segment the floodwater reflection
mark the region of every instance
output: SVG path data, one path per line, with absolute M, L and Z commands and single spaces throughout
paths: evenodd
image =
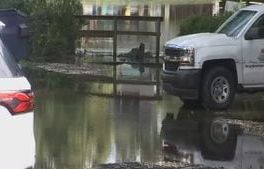
M 196 162 L 210 165 L 237 166 L 238 162 L 243 158 L 253 159 L 250 162 L 252 166 L 259 165 L 261 161 L 262 146 L 264 133 L 264 116 L 262 112 L 264 108 L 263 99 L 263 93 L 237 95 L 235 102 L 230 109 L 223 112 L 213 112 L 207 111 L 199 107 L 187 107 L 182 104 L 178 97 L 166 95 L 161 93 L 163 99 L 148 99 L 137 97 L 121 97 L 99 95 L 95 95 L 92 91 L 101 92 L 103 91 L 111 93 L 113 90 L 108 85 L 114 86 L 108 81 L 107 86 L 101 85 L 100 80 L 68 75 L 63 75 L 49 72 L 35 71 L 26 71 L 29 78 L 35 90 L 36 100 L 35 123 L 35 132 L 37 149 L 36 156 L 36 167 L 42 169 L 65 169 L 63 168 L 80 169 L 90 168 L 102 163 L 111 163 L 128 161 L 133 162 L 161 162 L 173 159 L 174 162 L 179 162 L 179 157 L 181 158 L 180 162 L 193 163 L 197 161 L 196 154 L 204 160 Z M 228 145 L 228 149 L 224 147 L 225 152 L 216 150 L 207 150 L 201 153 L 201 148 L 212 144 L 205 139 L 201 140 L 201 134 L 207 133 L 198 126 L 204 126 L 205 131 L 208 131 L 208 127 L 211 121 L 219 118 L 235 127 L 236 131 L 230 133 L 235 133 Z M 220 143 L 226 138 L 216 124 L 216 131 L 212 134 L 220 137 Z M 167 113 L 173 113 L 174 118 L 171 122 L 165 123 L 163 119 L 168 119 Z M 169 155 L 163 151 L 165 145 L 169 151 Z M 168 130 L 164 132 L 166 125 Z M 175 158 L 174 149 L 177 153 Z M 237 126 L 242 127 L 241 131 Z
M 189 165 L 192 165 L 216 168 L 239 168 L 243 169 L 250 168 L 263 168 L 264 164 L 263 162 L 264 156 L 264 137 L 263 132 L 264 126 L 263 122 L 250 121 L 245 117 L 238 113 L 245 113 L 241 109 L 233 110 L 235 114 L 224 112 L 208 112 L 187 108 L 183 106 L 177 114 L 168 114 L 162 123 L 162 136 L 163 142 L 162 146 L 164 160 L 176 163 L 185 163 Z M 256 107 L 257 110 L 260 107 Z
M 160 146 L 161 141 L 159 135 L 161 126 L 161 122 L 167 112 L 171 112 L 177 109 L 181 103 L 179 99 L 165 99 L 173 102 L 165 102 L 155 97 L 157 81 L 153 84 L 136 84 L 157 79 L 157 70 L 152 68 L 145 68 L 143 75 L 138 71 L 139 67 L 134 67 L 135 70 L 126 71 L 126 69 L 118 66 L 118 70 L 115 78 L 97 79 L 91 79 L 80 76 L 63 75 L 55 73 L 39 71 L 26 71 L 31 82 L 35 90 L 35 94 L 37 99 L 36 104 L 35 131 L 37 146 L 37 168 L 47 168 L 51 169 L 70 168 L 91 168 L 95 165 L 105 163 L 127 161 L 136 161 L 140 162 L 145 161 L 155 162 L 162 160 Z M 115 86 L 118 88 L 116 94 L 113 94 Z M 121 92 L 124 95 L 117 95 Z M 172 96 L 163 96 L 166 98 Z
M 161 102 L 153 101 L 144 101 L 136 99 L 117 99 L 78 94 L 69 90 L 55 90 L 57 91 L 44 90 L 36 92 L 37 100 L 36 126 L 37 150 L 37 157 L 38 165 L 48 168 L 89 168 L 96 164 L 103 163 L 127 161 L 157 161 L 161 160 L 159 147 L 160 143 L 159 133 L 161 121 L 166 111 L 173 110 L 174 104 L 170 108 Z

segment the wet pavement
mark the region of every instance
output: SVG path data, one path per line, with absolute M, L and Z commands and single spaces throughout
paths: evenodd
M 35 124 L 35 133 L 37 149 L 36 156 L 36 168 L 45 169 L 67 169 L 106 168 L 232 168 L 260 168 L 264 166 L 264 116 L 263 112 L 264 106 L 263 101 L 264 97 L 263 93 L 237 95 L 234 103 L 229 110 L 216 112 L 205 110 L 198 106 L 191 107 L 182 104 L 178 97 L 168 95 L 161 92 L 161 98 L 152 97 L 147 99 L 144 95 L 156 96 L 156 84 L 141 85 L 122 83 L 117 84 L 118 91 L 123 91 L 123 95 L 113 95 L 115 84 L 110 81 L 105 81 L 101 79 L 91 79 L 76 75 L 67 75 L 39 70 L 26 70 L 27 75 L 32 83 L 36 97 Z M 135 68 L 133 74 L 121 77 L 131 80 L 140 75 L 139 68 Z M 145 71 L 144 77 L 156 75 L 156 71 Z M 118 69 L 118 74 L 125 69 Z

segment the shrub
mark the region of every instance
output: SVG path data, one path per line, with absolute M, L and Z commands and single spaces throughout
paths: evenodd
M 214 16 L 197 16 L 191 17 L 180 22 L 180 35 L 184 35 L 197 33 L 208 32 L 212 32 L 216 31 L 219 26 L 228 18 L 231 16 L 231 13 L 227 13 L 225 14 Z
M 78 32 L 81 27 L 81 25 L 78 20 L 74 18 L 74 14 L 82 14 L 82 3 L 78 0 L 1 0 L 0 4 L 0 8 L 16 8 L 27 14 L 32 32 L 32 35 L 30 41 L 32 45 L 31 52 L 32 57 L 34 60 L 47 61 L 57 62 L 58 61 L 65 61 L 74 60 L 73 56 L 75 52 L 75 43 L 78 37 Z
M 25 0 L 1 0 L 0 3 L 0 9 L 3 8 L 1 9 L 8 8 L 6 9 L 11 8 L 16 8 L 24 11 L 25 9 Z
M 82 7 L 81 3 L 77 0 L 55 0 L 51 1 L 47 0 L 35 0 L 30 7 L 30 17 L 32 25 L 31 26 L 33 31 L 32 42 L 32 53 L 35 58 L 45 58 L 46 61 L 58 61 L 64 59 L 71 59 L 75 51 L 75 42 L 78 37 L 78 32 L 80 29 L 80 23 L 74 18 L 74 14 L 78 14 L 82 12 Z

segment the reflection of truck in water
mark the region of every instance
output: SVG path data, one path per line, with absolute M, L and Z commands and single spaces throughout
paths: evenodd
M 189 110 L 183 107 L 178 115 L 178 120 L 175 120 L 171 114 L 167 115 L 162 124 L 162 134 L 163 142 L 162 146 L 164 153 L 164 161 L 180 162 L 188 164 L 201 166 L 233 169 L 238 168 L 244 169 L 253 168 L 261 168 L 264 164 L 264 138 L 261 137 L 244 134 L 239 126 L 228 123 L 226 119 L 222 118 L 216 118 L 212 117 L 210 118 L 206 115 L 201 118 L 201 114 L 196 114 L 192 112 L 188 113 Z
M 240 10 L 232 16 L 214 33 L 204 33 L 185 36 L 176 38 L 169 41 L 165 44 L 164 50 L 163 81 L 163 87 L 166 92 L 179 96 L 183 102 L 201 101 L 202 105 L 208 108 L 215 109 L 225 109 L 231 104 L 234 98 L 236 91 L 259 91 L 264 89 L 264 5 L 253 5 Z

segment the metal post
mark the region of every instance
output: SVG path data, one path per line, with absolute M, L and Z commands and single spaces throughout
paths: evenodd
M 114 29 L 113 32 L 114 30 L 113 41 L 113 62 L 116 63 L 117 53 L 117 19 L 115 16 L 114 21 L 113 25 Z
M 113 30 L 114 28 L 113 32 L 114 30 L 113 39 L 113 63 L 114 61 L 113 70 L 113 95 L 116 96 L 117 96 L 117 83 L 116 85 L 117 77 L 117 67 L 116 63 L 117 59 L 117 17 L 114 17 Z
M 156 97 L 159 99 L 161 96 L 161 83 L 160 70 L 161 69 L 157 68 L 156 73 L 156 83 L 157 81 L 156 86 L 156 91 L 157 89 L 156 93 Z
M 161 21 L 159 18 L 156 22 L 156 59 L 155 59 L 157 64 L 158 62 L 159 64 L 159 60 L 160 46 L 160 41 L 161 31 L 160 27 Z
M 117 66 L 115 63 L 113 66 L 113 95 L 114 97 L 117 96 Z

